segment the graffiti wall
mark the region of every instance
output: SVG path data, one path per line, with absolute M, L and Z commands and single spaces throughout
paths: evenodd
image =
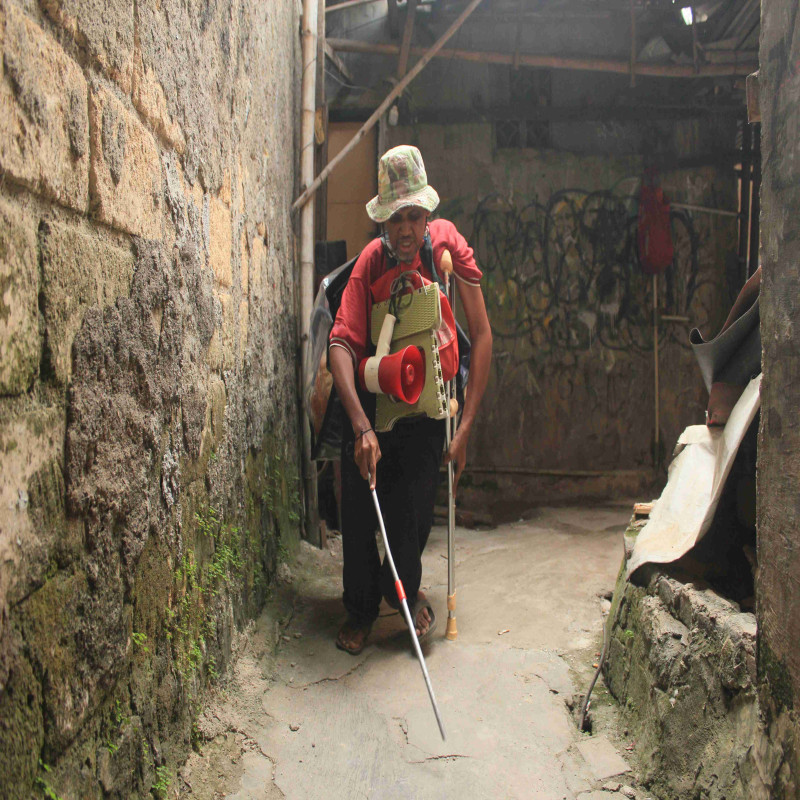
M 655 280 L 641 270 L 636 245 L 637 218 L 643 165 L 641 159 L 575 155 L 553 151 L 494 149 L 490 125 L 424 126 L 393 130 L 391 143 L 412 142 L 422 149 L 430 181 L 442 196 L 441 215 L 452 219 L 472 244 L 484 276 L 483 287 L 494 335 L 495 349 L 491 383 L 470 455 L 471 466 L 519 475 L 544 470 L 565 472 L 650 470 L 655 458 L 662 466 L 683 427 L 703 421 L 707 397 L 687 342 L 689 330 L 697 325 L 707 335 L 721 327 L 729 302 L 725 274 L 726 254 L 736 250 L 735 218 L 671 208 L 670 219 L 674 256 L 672 264 Z M 669 199 L 686 205 L 735 209 L 735 181 L 712 168 L 662 173 L 657 177 Z M 655 335 L 658 339 L 659 399 L 658 451 L 655 447 Z M 653 324 L 654 292 L 660 319 L 656 329 Z

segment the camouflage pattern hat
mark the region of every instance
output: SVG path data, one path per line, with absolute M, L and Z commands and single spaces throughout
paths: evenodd
M 399 145 L 387 151 L 380 159 L 378 173 L 379 194 L 366 204 L 367 213 L 372 220 L 379 223 L 386 222 L 398 209 L 409 206 L 419 206 L 431 213 L 439 204 L 439 197 L 436 191 L 428 185 L 426 172 L 420 151 L 416 147 L 408 145 Z

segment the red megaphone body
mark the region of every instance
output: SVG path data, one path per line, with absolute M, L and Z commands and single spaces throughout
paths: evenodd
M 425 379 L 425 364 L 420 350 L 414 346 L 409 346 L 394 354 L 363 359 L 359 366 L 359 378 L 362 388 L 372 392 L 385 394 L 408 404 L 415 404 L 421 395 Z

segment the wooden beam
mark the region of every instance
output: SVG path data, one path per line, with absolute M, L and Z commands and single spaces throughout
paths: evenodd
M 325 14 L 355 6 L 362 5 L 379 1 L 377 0 L 345 0 L 342 2 L 325 8 Z
M 523 26 L 522 24 L 523 0 L 518 0 L 518 16 L 514 54 L 513 66 L 515 70 L 519 70 L 519 61 L 521 38 Z
M 680 78 L 719 77 L 751 74 L 759 64 L 749 61 L 729 64 L 703 64 L 696 73 L 693 65 L 667 64 L 640 62 L 635 63 L 636 76 Z M 631 65 L 628 60 L 593 58 L 575 58 L 547 55 L 520 54 L 519 61 L 520 66 L 612 73 L 630 75 Z M 462 60 L 481 63 L 513 65 L 514 55 L 505 53 L 461 50 L 441 48 L 432 57 Z M 381 44 L 345 39 L 329 38 L 328 40 L 335 51 L 393 56 L 399 55 L 399 45 Z M 411 55 L 424 54 L 424 49 L 411 47 Z
M 407 0 L 407 5 L 406 17 L 396 75 L 398 80 L 402 79 L 406 73 L 413 34 L 417 5 L 417 0 Z
M 355 135 L 307 188 L 302 193 L 292 205 L 293 212 L 304 206 L 339 163 L 343 160 L 374 125 L 406 87 L 442 49 L 444 45 L 459 29 L 475 8 L 479 5 L 482 0 L 470 0 L 468 5 L 457 19 L 431 48 L 426 52 L 422 56 L 412 69 L 392 90 Z
M 749 123 L 761 122 L 759 82 L 759 72 L 757 71 L 747 76 L 746 81 L 746 99 L 748 119 Z
M 619 106 L 599 104 L 587 106 L 540 106 L 530 107 L 510 106 L 494 106 L 482 109 L 438 107 L 434 108 L 419 108 L 415 110 L 415 120 L 421 124 L 470 124 L 500 120 L 518 120 L 559 123 L 580 122 L 643 122 L 661 120 L 679 120 L 708 118 L 743 119 L 745 115 L 744 107 L 737 105 L 713 106 L 672 105 L 664 106 L 647 105 Z M 348 107 L 330 109 L 331 122 L 364 122 L 372 114 L 372 109 L 365 107 Z
M 352 75 L 342 60 L 336 53 L 326 39 L 324 42 L 324 51 L 326 56 L 346 79 L 351 82 L 354 80 Z
M 392 39 L 396 39 L 399 35 L 398 18 L 399 15 L 398 11 L 397 0 L 388 0 L 387 5 L 387 12 L 390 35 Z
M 636 69 L 637 47 L 636 15 L 634 5 L 634 0 L 630 0 L 630 29 L 631 39 L 630 62 L 630 85 L 633 89 L 636 85 Z
M 753 175 L 751 169 L 752 160 L 751 155 L 751 147 L 752 135 L 750 125 L 744 122 L 741 129 L 742 136 L 741 162 L 743 169 L 739 186 L 740 190 L 739 210 L 740 214 L 738 245 L 738 255 L 740 270 L 740 286 L 744 285 L 749 276 L 748 270 L 750 217 L 751 182 Z
M 747 277 L 752 276 L 759 266 L 760 236 L 760 200 L 761 178 L 761 124 L 752 125 L 753 141 L 752 162 L 753 166 L 752 183 L 752 195 L 750 215 L 749 248 L 748 268 Z

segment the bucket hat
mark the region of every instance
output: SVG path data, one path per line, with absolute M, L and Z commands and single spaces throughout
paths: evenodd
M 418 148 L 408 145 L 399 145 L 387 151 L 380 159 L 378 171 L 378 194 L 366 204 L 367 213 L 373 221 L 380 223 L 386 222 L 398 209 L 409 206 L 419 206 L 431 213 L 439 204 L 439 197 L 436 191 L 429 185 L 422 157 Z

